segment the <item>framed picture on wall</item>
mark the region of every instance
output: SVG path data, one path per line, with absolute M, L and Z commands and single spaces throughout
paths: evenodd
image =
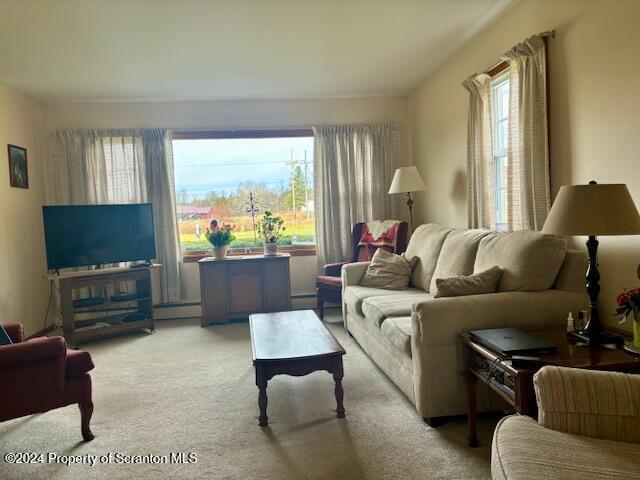
M 10 186 L 12 187 L 28 189 L 28 178 L 27 155 L 27 150 L 21 147 L 9 144 L 8 149 L 9 168 Z

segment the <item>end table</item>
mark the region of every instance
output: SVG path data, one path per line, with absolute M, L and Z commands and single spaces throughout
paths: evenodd
M 477 426 L 477 385 L 478 381 L 487 386 L 501 397 L 519 413 L 534 417 L 538 414 L 533 384 L 533 376 L 541 366 L 521 368 L 513 367 L 510 359 L 501 355 L 478 343 L 466 332 L 461 334 L 464 356 L 464 375 L 467 391 L 469 434 L 469 446 L 474 447 L 479 446 Z M 565 329 L 546 329 L 531 330 L 527 332 L 548 342 L 557 348 L 556 353 L 538 356 L 543 364 L 569 367 L 630 373 L 640 373 L 640 357 L 629 355 L 621 349 L 613 349 L 602 346 L 590 347 L 579 344 L 573 344 L 568 341 Z

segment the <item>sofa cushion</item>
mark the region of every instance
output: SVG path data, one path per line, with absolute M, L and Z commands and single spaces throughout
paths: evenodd
M 458 276 L 467 276 L 473 274 L 474 264 L 479 244 L 481 239 L 488 235 L 494 235 L 494 233 L 487 230 L 465 230 L 457 229 L 451 231 L 446 237 L 443 243 L 431 281 L 429 291 L 433 293 L 436 291 L 436 279 Z
M 540 426 L 530 417 L 516 415 L 502 418 L 494 431 L 491 460 L 491 473 L 494 480 L 546 479 L 593 480 L 606 478 L 615 479 L 640 479 L 640 445 L 636 444 L 603 440 L 559 432 Z
M 509 291 L 541 291 L 551 288 L 557 276 L 565 257 L 566 249 L 566 242 L 564 238 L 532 231 L 520 231 L 516 232 L 491 235 L 482 238 L 479 245 L 474 266 L 474 274 L 498 265 L 503 271 L 496 291 L 502 292 Z
M 495 266 L 487 270 L 467 276 L 458 276 L 436 279 L 436 285 L 437 289 L 434 295 L 435 298 L 473 295 L 494 293 L 502 272 L 499 267 Z
M 368 297 L 362 303 L 362 311 L 369 321 L 373 321 L 375 325 L 379 327 L 386 318 L 393 317 L 410 316 L 412 312 L 412 308 L 413 304 L 433 299 L 433 295 L 422 291 L 414 291 L 409 290 L 405 291 L 395 291 L 393 295 Z
M 387 318 L 382 324 L 380 328 L 383 335 L 397 348 L 411 357 L 411 336 L 412 328 L 410 315 L 405 317 L 397 317 Z
M 66 363 L 65 374 L 66 378 L 76 377 L 92 370 L 94 366 L 92 359 L 89 353 L 85 351 L 75 350 L 67 350 L 66 355 Z
M 348 286 L 344 291 L 343 296 L 343 300 L 349 310 L 354 312 L 360 315 L 364 315 L 362 308 L 362 302 L 367 298 L 376 296 L 399 295 L 398 291 L 354 285 L 355 286 Z M 423 291 L 415 288 L 410 288 L 401 292 L 403 293 L 411 292 L 412 293 L 423 293 Z
M 380 248 L 375 253 L 360 283 L 362 286 L 395 290 L 400 290 L 407 289 L 410 281 L 412 270 L 417 260 L 416 256 L 409 259 L 403 254 L 399 255 L 392 253 Z
M 426 224 L 418 227 L 411 236 L 406 252 L 407 258 L 417 257 L 418 261 L 413 271 L 412 276 L 411 284 L 416 287 L 428 292 L 433 274 L 435 269 L 442 245 L 447 235 L 453 229 L 436 224 Z

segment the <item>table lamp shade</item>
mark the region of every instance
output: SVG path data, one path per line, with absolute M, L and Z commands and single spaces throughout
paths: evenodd
M 408 167 L 403 167 L 396 169 L 388 194 L 391 194 L 405 193 L 425 190 L 425 185 L 419 172 L 415 166 L 410 166 Z
M 549 213 L 542 229 L 542 233 L 552 234 L 597 236 L 610 235 L 633 235 L 640 234 L 640 216 L 631 196 L 625 184 L 597 184 L 593 183 L 586 185 L 570 185 L 561 187 Z

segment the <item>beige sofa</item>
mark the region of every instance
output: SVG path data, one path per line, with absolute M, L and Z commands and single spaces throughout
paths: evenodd
M 584 284 L 586 256 L 581 252 L 567 250 L 564 238 L 532 232 L 499 233 L 483 230 L 454 229 L 435 224 L 428 224 L 417 227 L 408 244 L 407 255 L 419 259 L 412 276 L 410 289 L 397 291 L 363 287 L 358 285 L 369 263 L 361 262 L 345 265 L 342 270 L 343 290 L 343 317 L 345 326 L 371 358 L 406 395 L 414 404 L 427 423 L 434 426 L 441 423 L 441 417 L 466 413 L 465 394 L 461 372 L 463 368 L 459 334 L 464 331 L 484 328 L 565 325 L 568 312 L 576 312 L 584 308 L 587 302 Z M 481 271 L 497 264 L 504 269 L 496 293 L 461 297 L 434 298 L 435 279 Z
M 538 403 L 539 423 L 528 417 L 515 415 L 503 418 L 497 426 L 493 436 L 491 469 L 493 480 L 554 480 L 561 479 L 592 480 L 608 478 L 619 479 L 640 479 L 640 376 L 616 373 L 573 369 L 558 367 L 544 367 L 533 377 Z

